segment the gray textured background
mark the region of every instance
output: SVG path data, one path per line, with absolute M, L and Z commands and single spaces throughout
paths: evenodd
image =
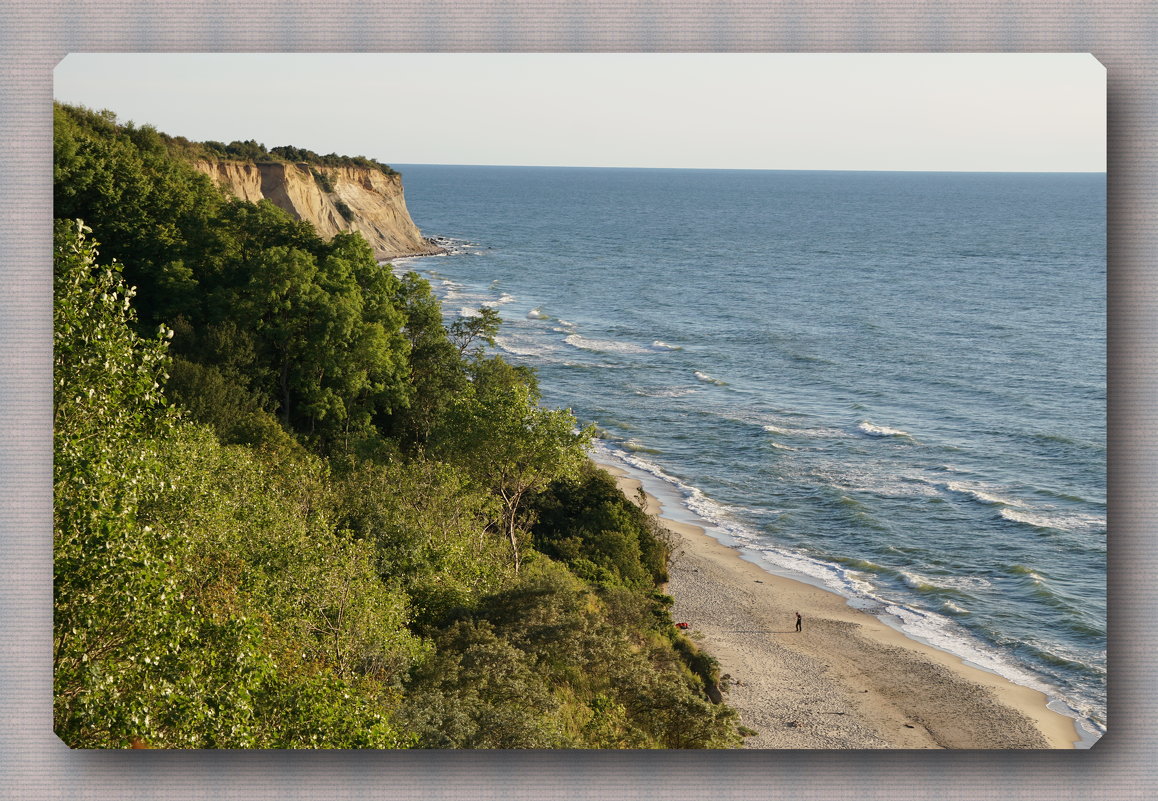
M 160 3 L 123 0 L 18 4 L 0 3 L 0 797 L 27 799 L 409 798 L 452 799 L 836 799 L 1143 799 L 1158 794 L 1154 722 L 1154 516 L 1155 278 L 1158 185 L 1155 181 L 1157 5 L 1152 2 L 945 2 L 910 0 L 891 2 L 626 2 L 446 0 L 365 4 L 341 0 L 322 3 L 246 0 Z M 66 52 L 202 51 L 932 51 L 1091 52 L 1107 67 L 1109 92 L 1110 580 L 1111 627 L 1109 733 L 1091 752 L 1004 753 L 1000 752 L 477 753 L 70 752 L 51 732 L 51 69 Z

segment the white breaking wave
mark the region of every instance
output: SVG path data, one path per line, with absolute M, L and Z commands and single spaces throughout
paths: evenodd
M 516 299 L 507 293 L 503 293 L 498 300 L 487 300 L 482 303 L 482 305 L 492 308 L 496 308 L 501 305 L 511 302 Z
M 556 353 L 556 348 L 549 344 L 528 337 L 506 336 L 500 335 L 495 338 L 496 345 L 503 350 L 513 355 L 528 357 L 537 357 L 541 358 Z
M 700 371 L 695 371 L 694 374 L 697 379 L 703 382 L 719 386 L 726 386 L 727 384 L 725 381 L 718 379 Z
M 649 349 L 635 344 L 611 340 L 595 340 L 583 337 L 577 334 L 571 334 L 564 338 L 564 342 L 574 347 L 595 352 L 633 354 L 649 353 Z
M 905 584 L 911 588 L 921 590 L 928 588 L 933 589 L 948 589 L 964 591 L 976 591 L 992 586 L 991 581 L 979 576 L 940 576 L 933 578 L 922 575 L 912 571 L 900 570 L 899 572 Z
M 947 482 L 942 485 L 948 491 L 964 495 L 984 504 L 995 505 L 1016 505 L 1012 500 L 989 494 L 973 487 L 957 482 Z
M 1030 510 L 1023 508 L 1001 508 L 1000 515 L 1007 520 L 1039 528 L 1045 528 L 1071 532 L 1079 532 L 1086 533 L 1106 528 L 1106 518 L 1098 515 L 1076 512 L 1068 513 L 1060 511 Z
M 1035 676 L 999 653 L 989 649 L 946 616 L 933 612 L 926 612 L 893 604 L 886 607 L 885 611 L 900 621 L 900 629 L 910 636 L 927 642 L 936 647 L 956 655 L 973 664 L 1002 676 L 1015 683 L 1038 691 L 1051 697 L 1056 696 L 1056 689 L 1048 686 Z
M 910 434 L 902 430 L 877 425 L 867 421 L 860 421 L 857 425 L 857 429 L 867 435 L 877 437 L 902 437 L 911 438 Z
M 767 424 L 763 426 L 764 430 L 770 433 L 775 433 L 785 435 L 796 435 L 804 432 L 788 429 L 775 425 Z
M 846 438 L 853 436 L 846 431 L 834 428 L 790 428 L 775 424 L 754 422 L 762 427 L 765 432 L 796 437 L 819 438 Z M 741 422 L 753 422 L 741 416 L 729 415 L 731 419 L 735 419 Z
M 549 315 L 542 312 L 540 308 L 534 308 L 529 311 L 526 316 L 527 319 L 540 320 L 549 319 Z
M 477 308 L 464 306 L 459 311 L 459 317 L 477 317 L 481 316 L 479 311 Z
M 800 551 L 768 545 L 743 525 L 730 520 L 724 508 L 693 487 L 668 474 L 656 465 L 635 454 L 614 451 L 597 441 L 593 447 L 597 459 L 607 462 L 622 462 L 651 475 L 679 491 L 684 499 L 684 506 L 716 530 L 734 539 L 742 550 L 759 555 L 770 565 L 811 579 L 877 614 L 885 613 L 897 621 L 897 627 L 908 636 L 924 641 L 1019 684 L 1053 697 L 1057 697 L 1057 690 L 1009 659 L 987 647 L 945 614 L 911 608 L 880 595 L 874 586 L 860 577 L 858 571 L 816 559 Z M 938 577 L 935 584 L 923 576 L 908 574 L 905 580 L 949 587 L 981 588 L 987 580 L 979 577 Z M 945 609 L 967 614 L 968 610 L 946 604 Z
M 679 351 L 684 349 L 680 346 L 672 345 L 659 340 L 657 340 L 652 343 L 651 347 L 656 350 Z

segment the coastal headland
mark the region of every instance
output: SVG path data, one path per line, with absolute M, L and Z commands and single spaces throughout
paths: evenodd
M 646 494 L 647 510 L 677 537 L 666 591 L 674 597 L 673 620 L 686 624 L 693 639 L 719 662 L 727 703 L 739 711 L 743 726 L 755 732 L 746 738 L 745 747 L 787 749 L 1072 749 L 1078 739 L 1073 719 L 1048 709 L 1045 695 L 964 663 L 957 657 L 907 637 L 871 615 L 850 607 L 841 596 L 811 585 L 769 573 L 696 526 L 665 519 L 660 502 Z M 627 497 L 636 498 L 641 483 L 613 466 L 599 465 L 612 474 Z M 797 611 L 802 617 L 802 631 L 795 630 Z

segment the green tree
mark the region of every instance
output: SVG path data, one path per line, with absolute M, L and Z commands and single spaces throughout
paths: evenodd
M 107 734 L 124 743 L 147 727 L 151 693 L 146 691 L 149 666 L 170 654 L 183 633 L 172 629 L 180 592 L 169 562 L 180 546 L 169 535 L 138 522 L 139 505 L 164 492 L 169 478 L 159 469 L 160 458 L 153 441 L 171 424 L 161 408 L 166 353 L 160 340 L 143 340 L 133 332 L 132 290 L 124 285 L 117 266 L 97 266 L 95 247 L 82 224 L 61 222 L 56 226 L 54 330 L 54 611 L 56 721 L 58 734 L 72 745 L 91 745 Z
M 450 451 L 481 484 L 495 493 L 501 501 L 500 529 L 510 544 L 512 563 L 517 574 L 522 562 L 520 541 L 527 528 L 524 502 L 530 493 L 543 489 L 556 479 L 573 474 L 586 460 L 585 446 L 593 434 L 592 427 L 577 432 L 574 416 L 568 410 L 550 410 L 539 405 L 540 398 L 534 376 L 527 371 L 511 366 L 499 357 L 475 362 L 470 390 L 457 398 L 441 438 L 441 447 Z

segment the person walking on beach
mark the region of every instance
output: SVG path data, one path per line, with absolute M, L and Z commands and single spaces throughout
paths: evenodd
M 796 616 L 795 631 L 799 633 L 802 631 L 802 618 L 800 613 L 796 611 L 795 616 Z

